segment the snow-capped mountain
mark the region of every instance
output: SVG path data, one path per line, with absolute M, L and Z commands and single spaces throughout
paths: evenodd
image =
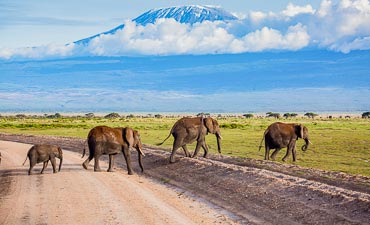
M 234 20 L 238 18 L 219 7 L 207 6 L 183 6 L 181 7 L 174 7 L 158 9 L 153 9 L 146 12 L 133 20 L 138 24 L 145 25 L 149 23 L 155 23 L 156 20 L 162 18 L 172 18 L 181 23 L 186 23 L 193 24 L 198 22 L 222 20 L 223 21 L 230 20 Z
M 174 18 L 177 22 L 184 23 L 193 24 L 198 22 L 200 23 L 206 21 L 216 21 L 218 20 L 223 21 L 234 20 L 238 19 L 237 17 L 219 7 L 209 6 L 188 6 L 174 7 L 155 9 L 150 10 L 144 13 L 136 18 L 132 20 L 138 24 L 144 26 L 149 23 L 155 23 L 157 19 L 164 18 Z M 122 30 L 125 24 L 122 24 L 111 30 L 74 42 L 74 44 L 79 44 L 86 45 L 90 40 L 103 34 L 114 34 L 118 30 Z

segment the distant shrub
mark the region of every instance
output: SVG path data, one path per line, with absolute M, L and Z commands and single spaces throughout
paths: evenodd
M 135 118 L 135 115 L 131 114 L 129 115 L 127 115 L 126 118 Z
M 59 113 L 55 113 L 54 115 L 47 115 L 46 113 L 46 118 L 52 119 L 55 118 L 60 118 L 63 116 Z
M 296 117 L 299 115 L 296 113 L 285 113 L 283 116 L 283 117 L 287 118 L 291 118 Z
M 111 114 L 107 114 L 107 115 L 103 117 L 109 119 L 120 118 L 120 115 L 117 113 L 109 113 Z
M 24 114 L 18 114 L 14 117 L 22 119 L 22 118 L 26 118 L 28 117 Z
M 313 118 L 319 115 L 317 114 L 312 112 L 308 112 L 305 114 L 303 115 L 306 116 L 309 118 L 315 119 Z
M 370 118 L 370 112 L 365 112 L 362 114 L 362 118 Z
M 87 113 L 86 115 L 85 113 L 85 117 L 90 118 L 91 118 L 95 117 L 94 113 Z
M 266 112 L 267 117 L 273 117 L 277 119 L 281 117 L 280 113 L 267 112 L 267 114 Z
M 255 115 L 248 113 L 250 114 L 244 114 L 243 117 L 248 118 L 253 118 L 254 116 Z

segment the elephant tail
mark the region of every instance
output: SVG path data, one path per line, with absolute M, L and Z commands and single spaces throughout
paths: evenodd
M 264 140 L 266 135 L 269 130 L 270 129 L 266 129 L 263 135 L 263 137 L 260 143 L 259 148 L 259 152 L 263 146 L 262 145 L 263 140 Z
M 86 150 L 86 147 L 83 148 L 83 153 L 81 158 L 84 158 Z
M 171 131 L 169 134 L 163 142 L 155 144 L 158 146 L 162 145 L 171 135 Z
M 29 155 L 27 155 L 25 160 L 22 165 L 23 167 L 26 162 L 28 157 L 28 156 Z
M 86 148 L 87 140 L 85 140 L 83 145 L 84 145 L 82 156 L 82 158 L 84 158 L 86 150 Z

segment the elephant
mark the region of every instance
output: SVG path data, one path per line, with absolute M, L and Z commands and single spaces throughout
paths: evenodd
M 43 163 L 43 167 L 41 171 L 41 175 L 46 167 L 47 167 L 49 159 L 51 161 L 53 169 L 53 173 L 57 173 L 56 166 L 56 162 L 55 157 L 60 159 L 59 170 L 60 172 L 63 160 L 63 154 L 62 149 L 58 146 L 54 145 L 42 144 L 38 144 L 33 146 L 28 150 L 27 156 L 23 164 L 21 165 L 24 165 L 28 158 L 30 162 L 30 167 L 27 175 L 31 175 L 31 171 L 34 166 L 38 163 L 44 162 Z
M 272 160 L 275 160 L 276 155 L 281 149 L 287 147 L 287 151 L 285 156 L 283 157 L 282 161 L 285 161 L 289 156 L 292 151 L 293 161 L 294 163 L 296 160 L 296 141 L 299 137 L 305 140 L 305 144 L 301 148 L 302 151 L 306 151 L 311 143 L 308 133 L 308 129 L 304 126 L 300 124 L 290 123 L 275 122 L 270 125 L 265 131 L 259 147 L 259 151 L 261 149 L 263 140 L 265 140 L 265 160 L 269 160 L 269 155 L 270 149 L 275 149 L 271 156 Z
M 101 171 L 99 164 L 99 158 L 104 154 L 109 154 L 109 165 L 108 172 L 113 172 L 114 156 L 122 151 L 127 165 L 128 174 L 132 176 L 133 172 L 131 161 L 131 153 L 129 149 L 131 147 L 135 148 L 138 152 L 138 159 L 140 167 L 142 172 L 144 172 L 142 161 L 142 156 L 146 156 L 145 155 L 142 150 L 142 145 L 140 137 L 139 132 L 128 127 L 124 128 L 113 128 L 106 126 L 97 126 L 90 130 L 88 134 L 87 140 L 89 149 L 89 156 L 82 164 L 83 168 L 87 169 L 89 163 L 94 157 L 94 171 L 97 172 Z M 82 158 L 83 158 L 85 154 L 85 150 L 84 148 Z
M 169 134 L 165 140 L 157 145 L 162 145 L 172 134 L 174 138 L 173 146 L 172 151 L 170 158 L 170 163 L 175 163 L 175 154 L 178 148 L 182 147 L 184 151 L 186 157 L 196 157 L 201 147 L 204 149 L 204 153 L 203 157 L 207 158 L 208 152 L 208 147 L 205 140 L 205 136 L 209 133 L 215 134 L 217 139 L 218 151 L 221 154 L 221 135 L 220 128 L 217 121 L 210 117 L 196 117 L 192 118 L 188 117 L 185 117 L 178 120 L 173 126 Z M 198 141 L 194 152 L 192 156 L 189 152 L 186 145 L 195 142 L 193 141 Z
M 1 159 L 2 159 L 1 155 L 1 151 L 0 154 L 0 165 L 1 163 Z

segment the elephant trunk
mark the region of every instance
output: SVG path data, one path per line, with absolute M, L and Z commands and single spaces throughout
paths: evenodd
M 221 140 L 222 138 L 220 132 L 216 132 L 217 144 L 218 148 L 218 152 L 221 153 Z
M 57 171 L 60 171 L 62 166 L 63 158 L 63 156 L 61 156 L 60 159 L 59 170 Z
M 303 139 L 305 140 L 305 143 L 301 148 L 302 151 L 307 151 L 308 148 L 311 143 L 309 139 L 307 138 Z

